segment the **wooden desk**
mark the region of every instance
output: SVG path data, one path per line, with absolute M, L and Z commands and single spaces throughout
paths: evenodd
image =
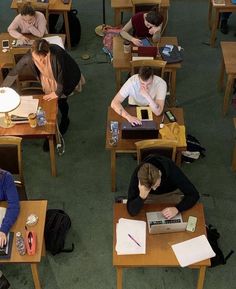
M 124 52 L 123 45 L 123 40 L 122 38 L 118 36 L 113 38 L 113 66 L 115 70 L 116 86 L 116 91 L 118 92 L 121 86 L 121 74 L 124 70 L 125 71 L 131 72 L 130 62 L 132 58 L 132 54 L 130 53 L 125 54 Z M 181 68 L 181 63 L 177 63 L 173 64 L 167 64 L 165 68 L 165 71 L 170 73 L 171 74 L 170 83 L 170 101 L 174 106 L 176 99 L 176 73 L 177 69 Z M 160 47 L 165 45 L 166 44 L 172 44 L 178 46 L 178 44 L 177 37 L 162 37 L 160 43 Z
M 0 36 L 0 43 L 2 43 L 2 40 L 9 40 L 9 47 L 10 47 L 9 51 L 5 52 L 6 53 L 2 52 L 2 49 L 0 49 L 0 83 L 2 83 L 3 79 L 2 69 L 5 68 L 12 68 L 13 66 L 13 57 L 11 53 L 12 43 L 12 42 L 15 38 L 12 37 L 8 34 L 10 33 L 1 33 Z M 45 37 L 56 36 L 60 36 L 62 39 L 63 43 L 65 43 L 65 34 L 47 34 L 49 35 L 45 35 Z M 26 52 L 30 49 L 29 47 L 25 47 L 25 48 L 19 48 L 22 53 L 22 50 L 25 49 L 25 53 Z M 38 37 L 32 36 L 34 35 L 29 35 L 27 36 L 31 39 L 35 39 Z
M 65 4 L 60 0 L 50 0 L 48 10 L 49 8 L 49 14 L 62 14 L 64 19 L 66 36 L 67 46 L 69 50 L 71 49 L 70 32 L 68 18 L 68 13 L 71 9 L 72 5 L 72 1 L 69 2 L 69 4 Z M 17 0 L 12 0 L 11 7 L 12 9 L 16 9 L 17 11 Z M 34 2 L 37 0 L 32 0 L 30 1 Z
M 132 12 L 133 5 L 132 4 L 131 0 L 111 0 L 111 6 L 114 10 L 114 20 L 115 26 L 120 25 L 121 23 L 121 13 L 125 11 Z M 167 21 L 168 9 L 170 5 L 170 1 L 168 0 L 162 0 L 161 3 L 160 11 L 164 18 L 164 26 L 166 22 Z M 145 2 L 145 1 L 146 0 L 142 1 Z
M 196 230 L 194 233 L 185 231 L 176 233 L 164 234 L 150 235 L 147 230 L 146 249 L 146 255 L 117 255 L 115 248 L 116 242 L 116 225 L 120 218 L 125 218 L 139 220 L 146 220 L 145 212 L 150 211 L 157 211 L 161 210 L 165 207 L 164 205 L 150 204 L 145 204 L 144 207 L 137 217 L 130 217 L 124 204 L 115 204 L 114 207 L 113 230 L 113 266 L 115 266 L 117 271 L 117 289 L 122 289 L 123 268 L 140 267 L 179 267 L 179 264 L 170 245 L 184 241 L 198 236 L 204 234 L 206 235 L 204 213 L 202 204 L 197 204 L 189 210 L 182 213 L 183 220 L 187 221 L 189 215 L 196 216 L 198 219 Z M 210 265 L 210 260 L 208 259 L 190 266 L 188 267 L 199 269 L 199 272 L 197 284 L 197 289 L 202 289 L 204 283 L 206 267 Z M 182 286 L 182 288 L 187 288 L 187 284 Z M 181 289 L 180 287 L 175 289 Z
M 235 139 L 234 149 L 233 151 L 232 166 L 232 170 L 235 171 L 236 171 L 236 137 Z M 233 118 L 234 125 L 235 131 L 235 136 L 236 134 L 236 118 Z
M 47 124 L 44 126 L 33 128 L 30 127 L 28 123 L 24 124 L 17 124 L 10 128 L 4 128 L 0 127 L 0 136 L 19 136 L 23 138 L 49 138 L 49 148 L 51 167 L 51 172 L 52 176 L 56 176 L 56 167 L 55 154 L 54 141 L 56 134 L 57 109 L 58 110 L 57 100 L 46 101 L 42 99 L 42 96 L 33 96 L 39 99 L 39 104 L 44 110 L 46 114 Z
M 119 153 L 136 153 L 136 147 L 135 143 L 139 139 L 121 139 L 121 130 L 119 130 L 119 137 L 118 142 L 116 146 L 112 146 L 109 142 L 111 138 L 110 123 L 112 121 L 118 121 L 120 129 L 121 123 L 127 120 L 119 115 L 110 107 L 108 109 L 107 119 L 106 136 L 106 149 L 110 150 L 111 154 L 111 189 L 113 193 L 116 189 L 116 155 Z M 172 108 L 170 109 L 176 117 L 179 125 L 184 125 L 184 117 L 182 108 Z M 178 147 L 177 150 L 176 162 L 179 166 L 181 162 L 181 151 L 186 150 L 186 147 Z M 132 115 L 136 115 L 136 107 L 126 107 L 125 109 Z M 158 128 L 160 124 L 162 116 L 158 116 L 158 117 L 153 114 L 154 121 L 156 121 Z M 167 123 L 168 121 L 165 116 L 164 123 Z
M 209 29 L 211 30 L 210 41 L 210 46 L 213 47 L 215 46 L 216 34 L 217 29 L 220 21 L 220 13 L 227 12 L 235 12 L 236 10 L 236 5 L 234 4 L 232 4 L 231 0 L 225 0 L 225 2 L 226 4 L 221 6 L 219 5 L 215 5 L 213 2 L 213 0 L 209 0 L 208 17 L 208 21 Z
M 227 78 L 226 87 L 224 96 L 223 107 L 223 115 L 227 114 L 228 108 L 230 95 L 232 94 L 232 90 L 234 81 L 236 78 L 236 42 L 221 42 L 222 55 L 221 72 L 220 70 L 219 87 L 222 89 L 224 85 L 224 75 L 226 71 Z
M 20 213 L 18 217 L 16 222 L 10 230 L 14 232 L 14 236 L 11 257 L 10 259 L 0 259 L 0 263 L 25 263 L 30 264 L 34 283 L 35 289 L 41 289 L 38 271 L 38 265 L 41 261 L 41 257 L 45 255 L 44 238 L 44 231 L 46 214 L 47 204 L 47 200 L 40 200 L 36 201 L 20 201 Z M 35 231 L 37 235 L 37 241 L 36 254 L 32 256 L 27 255 L 21 256 L 18 252 L 15 244 L 16 242 L 16 232 L 20 231 L 24 237 L 25 231 L 25 224 L 27 217 L 31 214 L 35 214 L 39 217 L 38 222 L 35 226 L 29 228 L 29 230 Z M 0 206 L 6 206 L 6 202 L 0 202 Z

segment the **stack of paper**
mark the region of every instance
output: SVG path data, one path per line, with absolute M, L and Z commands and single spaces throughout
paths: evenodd
M 10 112 L 11 115 L 15 115 L 21 117 L 29 117 L 27 116 L 31 113 L 36 113 L 38 105 L 39 99 L 33 99 L 33 96 L 21 96 L 21 101 L 19 106 L 14 110 Z
M 215 252 L 212 249 L 205 235 L 202 235 L 195 238 L 173 245 L 172 244 L 172 248 L 181 267 L 183 267 L 205 260 L 211 258 L 215 256 Z
M 140 254 L 145 254 L 146 252 L 146 222 L 120 218 L 119 221 L 116 226 L 116 250 L 118 255 Z
M 55 44 L 59 46 L 64 49 L 65 49 L 64 46 L 62 39 L 60 36 L 51 36 L 47 37 L 42 38 L 46 40 L 51 44 Z

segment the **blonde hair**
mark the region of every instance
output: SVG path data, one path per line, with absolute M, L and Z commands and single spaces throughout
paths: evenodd
M 160 170 L 153 165 L 149 163 L 144 163 L 140 168 L 138 172 L 138 178 L 140 182 L 140 184 L 146 186 L 144 187 L 150 188 L 156 184 L 157 180 L 161 178 Z

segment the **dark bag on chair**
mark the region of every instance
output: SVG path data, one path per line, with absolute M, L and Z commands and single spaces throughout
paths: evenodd
M 80 41 L 81 35 L 81 25 L 78 17 L 77 16 L 78 11 L 75 9 L 73 9 L 68 12 L 68 20 L 69 24 L 70 34 L 71 45 L 72 47 L 78 45 Z M 60 33 L 65 34 L 65 25 L 63 22 L 63 25 L 60 31 Z
M 72 242 L 72 247 L 69 249 L 64 249 L 66 235 L 71 226 L 71 222 L 70 218 L 63 210 L 55 209 L 48 209 L 46 215 L 45 230 L 44 234 L 45 240 L 46 250 L 50 251 L 52 255 L 55 255 L 61 252 L 72 252 L 74 249 L 74 245 Z

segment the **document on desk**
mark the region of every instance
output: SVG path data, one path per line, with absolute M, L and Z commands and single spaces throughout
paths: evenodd
M 215 256 L 215 252 L 212 249 L 205 235 L 201 235 L 201 236 L 196 237 L 180 243 L 175 244 L 171 246 L 181 267 L 185 267 L 198 262 L 211 258 Z
M 65 49 L 62 39 L 60 36 L 50 36 L 48 37 L 47 37 L 42 38 L 46 40 L 51 44 L 55 44 L 59 46 L 64 49 Z
M 33 97 L 31 96 L 21 96 L 21 101 L 19 106 L 14 110 L 10 112 L 10 115 L 15 115 L 21 117 L 29 117 L 27 116 L 31 113 L 36 113 L 38 107 L 39 99 L 33 99 Z
M 144 221 L 130 220 L 131 219 L 120 218 L 118 223 L 116 225 L 116 245 L 115 249 L 116 249 L 118 255 L 142 254 L 146 254 L 146 222 Z

